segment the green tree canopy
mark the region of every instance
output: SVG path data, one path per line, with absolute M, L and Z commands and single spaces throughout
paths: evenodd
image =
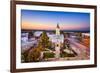
M 41 35 L 39 43 L 39 45 L 42 45 L 44 47 L 42 48 L 47 48 L 51 46 L 51 42 L 49 41 L 49 37 L 47 35 L 45 31 L 41 34 Z

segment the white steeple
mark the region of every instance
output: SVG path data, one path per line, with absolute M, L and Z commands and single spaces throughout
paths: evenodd
M 56 37 L 55 41 L 56 39 L 55 48 L 55 58 L 59 58 L 60 56 L 60 44 L 61 46 L 60 42 L 61 44 L 60 33 L 60 29 L 59 24 L 57 24 L 56 31 Z
M 57 23 L 56 31 L 56 35 L 60 35 L 60 30 L 59 23 Z

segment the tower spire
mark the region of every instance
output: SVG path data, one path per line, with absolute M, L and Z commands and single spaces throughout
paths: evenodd
M 59 23 L 57 23 L 56 31 L 56 35 L 60 35 L 60 30 Z
M 57 23 L 57 28 L 59 28 L 59 23 Z

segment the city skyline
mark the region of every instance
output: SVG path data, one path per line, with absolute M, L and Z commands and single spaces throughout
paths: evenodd
M 55 30 L 55 29 L 57 25 L 57 23 L 59 23 L 60 29 L 61 30 L 76 31 L 90 31 L 90 14 L 88 13 L 70 12 L 64 12 L 52 11 L 48 11 L 32 10 L 21 10 L 21 20 L 22 18 L 21 22 L 21 25 L 22 29 L 26 29 L 31 30 L 29 29 L 34 30 Z

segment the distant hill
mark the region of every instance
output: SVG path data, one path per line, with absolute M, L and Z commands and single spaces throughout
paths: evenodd
M 81 30 L 61 30 L 61 32 L 78 32 L 89 33 L 91 31 L 87 30 L 83 30 L 85 31 Z M 42 31 L 51 32 L 55 32 L 55 30 L 32 30 L 28 29 L 30 30 L 26 29 L 22 29 L 21 32 L 29 32 L 34 31 L 32 32 L 38 31 Z

